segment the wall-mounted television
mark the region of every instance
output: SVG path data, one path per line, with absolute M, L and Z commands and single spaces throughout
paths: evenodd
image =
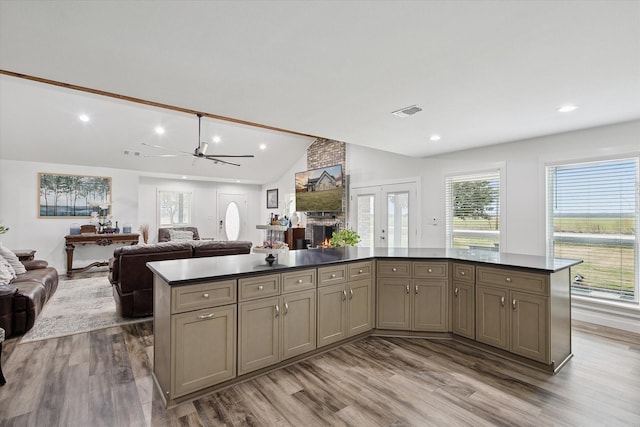
M 342 203 L 344 188 L 343 183 L 343 173 L 341 164 L 295 173 L 296 210 L 302 212 L 340 212 L 343 210 Z

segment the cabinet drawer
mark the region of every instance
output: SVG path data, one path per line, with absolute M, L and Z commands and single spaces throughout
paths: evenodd
M 413 262 L 413 277 L 420 278 L 448 278 L 448 262 Z
M 353 263 L 348 265 L 348 276 L 349 280 L 371 279 L 372 275 L 372 262 L 361 262 L 357 263 Z
M 477 276 L 477 284 L 481 284 L 493 286 L 497 286 L 516 290 L 536 293 L 542 295 L 549 295 L 549 286 L 548 277 L 541 274 L 529 273 L 515 270 L 484 267 L 478 267 L 476 272 Z
M 377 273 L 379 276 L 392 277 L 410 277 L 411 273 L 411 262 L 407 261 L 377 261 Z
M 315 289 L 316 285 L 316 269 L 306 270 L 287 273 L 282 273 L 282 293 L 285 293 L 303 290 Z
M 186 286 L 172 288 L 171 305 L 171 310 L 172 314 L 228 304 L 236 302 L 236 280 L 223 281 L 209 282 Z
M 453 276 L 454 280 L 462 282 L 471 283 L 475 283 L 475 266 L 467 264 L 453 263 Z
M 342 283 L 346 282 L 347 276 L 347 269 L 346 265 L 337 266 L 323 267 L 318 269 L 318 287 Z
M 243 279 L 239 279 L 238 282 L 239 301 L 243 301 L 265 297 L 279 295 L 280 291 L 280 275 L 274 274 L 249 278 Z

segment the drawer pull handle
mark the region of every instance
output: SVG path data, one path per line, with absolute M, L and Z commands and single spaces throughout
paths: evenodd
M 265 288 L 264 287 L 263 285 L 259 285 L 258 288 L 259 291 L 261 291 Z
M 395 267 L 393 267 L 392 270 L 392 272 L 397 272 L 397 268 Z
M 301 280 L 300 278 L 297 282 L 298 284 L 302 284 L 303 282 L 302 278 Z
M 432 273 L 433 271 L 430 267 L 428 270 L 428 273 Z
M 209 298 L 209 294 L 208 293 L 204 293 L 203 296 L 203 298 L 207 299 Z
M 463 271 L 461 271 L 460 274 L 461 276 L 465 276 L 466 273 Z
M 286 315 L 288 312 L 289 308 L 288 303 L 285 303 L 285 309 L 284 314 Z
M 363 270 L 361 269 L 359 269 L 358 273 L 361 274 L 363 273 Z
M 200 315 L 199 314 L 198 319 L 206 319 L 213 318 L 215 314 L 213 313 L 208 313 L 210 314 L 206 314 Z
M 406 285 L 406 292 L 408 295 L 410 291 L 409 286 L 410 285 Z
M 507 283 L 511 283 L 512 281 L 513 280 L 509 277 L 507 277 L 506 280 Z
M 331 278 L 336 278 L 336 274 L 331 274 Z
M 505 299 L 504 295 L 502 298 L 501 296 L 501 306 L 504 307 Z
M 280 309 L 278 304 L 276 304 L 274 308 L 275 308 L 275 317 L 278 317 L 280 313 Z
M 517 302 L 516 299 L 513 299 L 512 302 L 512 306 L 513 310 L 516 310 L 517 306 Z
M 454 290 L 454 294 L 457 298 L 459 293 L 459 288 L 456 287 Z
M 342 291 L 343 295 L 343 301 L 346 300 L 346 290 L 344 290 Z

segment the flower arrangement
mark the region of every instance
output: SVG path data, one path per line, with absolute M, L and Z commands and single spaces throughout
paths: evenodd
M 111 220 L 112 216 L 110 213 L 110 205 L 106 204 L 98 205 L 96 204 L 91 206 L 93 210 L 91 214 L 90 222 L 99 226 L 100 227 L 111 227 Z
M 343 229 L 339 231 L 332 233 L 331 246 L 334 247 L 342 247 L 355 246 L 359 243 L 360 239 L 360 235 L 356 232 L 350 229 Z

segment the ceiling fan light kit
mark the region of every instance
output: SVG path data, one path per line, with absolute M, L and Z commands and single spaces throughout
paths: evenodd
M 198 144 L 192 153 L 180 151 L 175 152 L 175 154 L 160 154 L 156 155 L 152 154 L 145 154 L 144 157 L 167 157 L 190 156 L 210 160 L 214 162 L 214 164 L 226 164 L 236 166 L 241 166 L 240 164 L 225 160 L 220 159 L 223 158 L 252 158 L 256 156 L 248 154 L 244 155 L 231 155 L 225 154 L 207 155 L 206 152 L 208 148 L 208 143 L 202 141 L 201 134 L 201 124 L 202 114 L 198 113 L 197 115 L 198 119 Z M 165 147 L 158 145 L 143 142 L 140 144 L 150 147 L 157 148 L 169 151 L 175 151 Z

